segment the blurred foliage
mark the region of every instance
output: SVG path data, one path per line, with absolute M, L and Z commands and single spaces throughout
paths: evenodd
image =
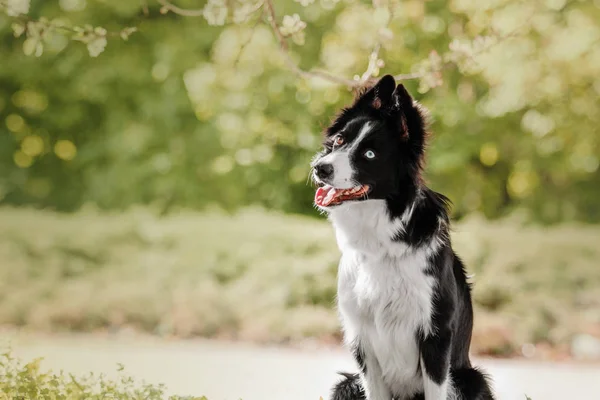
M 207 400 L 206 397 L 178 396 L 166 396 L 164 385 L 153 385 L 137 382 L 123 373 L 123 366 L 118 367 L 119 379 L 115 381 L 108 379 L 103 375 L 96 376 L 92 374 L 82 377 L 77 377 L 72 374 L 65 374 L 62 370 L 59 374 L 41 370 L 41 357 L 25 364 L 11 355 L 10 351 L 5 351 L 0 356 L 0 400 L 32 400 L 37 399 L 68 400 L 166 400 Z
M 336 344 L 339 339 L 339 322 L 334 306 L 337 267 L 339 255 L 330 223 L 302 216 L 292 216 L 256 209 L 241 210 L 230 216 L 222 212 L 200 213 L 184 211 L 161 217 L 149 209 L 134 209 L 127 212 L 107 212 L 89 208 L 70 214 L 3 207 L 0 213 L 0 325 L 15 326 L 40 332 L 105 330 L 116 333 L 132 329 L 168 337 L 208 337 L 266 343 L 294 343 L 311 338 Z M 543 229 L 525 226 L 515 213 L 512 220 L 486 222 L 483 217 L 470 215 L 454 227 L 452 241 L 473 277 L 476 314 L 472 348 L 474 354 L 511 356 L 523 353 L 533 357 L 548 358 L 569 355 L 574 335 L 600 333 L 600 273 L 596 260 L 600 259 L 600 228 L 578 224 L 562 225 Z
M 246 205 L 257 204 L 289 212 L 312 214 L 312 190 L 307 182 L 309 160 L 319 145 L 319 132 L 352 96 L 347 87 L 314 77 L 300 78 L 290 71 L 259 1 L 208 1 L 197 18 L 177 15 L 154 1 L 84 0 L 0 0 L 11 15 L 0 13 L 0 201 L 9 204 L 31 204 L 71 211 L 88 202 L 107 209 L 122 209 L 137 203 L 156 204 L 166 213 L 174 207 L 204 208 L 215 204 L 230 210 Z M 519 207 L 528 211 L 531 218 L 545 223 L 566 220 L 600 221 L 600 159 L 600 101 L 600 1 L 555 0 L 411 0 L 395 1 L 321 0 L 279 1 L 274 2 L 281 33 L 289 39 L 290 55 L 305 71 L 318 66 L 339 77 L 411 72 L 418 78 L 404 83 L 432 111 L 434 136 L 429 155 L 428 179 L 432 187 L 447 194 L 454 201 L 456 218 L 478 210 L 490 218 L 500 217 Z M 180 0 L 178 7 L 197 7 L 197 2 Z M 372 65 L 368 56 L 380 47 Z

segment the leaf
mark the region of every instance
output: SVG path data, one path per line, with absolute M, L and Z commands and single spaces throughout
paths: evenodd
M 42 362 L 42 357 L 34 359 L 33 360 L 25 365 L 25 367 L 28 373 L 31 374 L 37 373 L 39 371 L 41 360 Z

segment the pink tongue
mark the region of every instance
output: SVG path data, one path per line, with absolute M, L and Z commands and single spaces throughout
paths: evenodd
M 337 192 L 343 190 L 337 190 L 332 187 L 329 186 L 325 187 L 319 187 L 316 192 L 315 197 L 315 202 L 317 205 L 326 207 L 336 198 Z M 334 191 L 333 196 L 328 197 L 331 191 Z

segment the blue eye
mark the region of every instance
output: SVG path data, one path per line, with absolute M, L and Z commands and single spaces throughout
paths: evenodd
M 364 154 L 364 155 L 367 159 L 371 159 L 375 158 L 375 153 L 371 150 L 367 150 Z

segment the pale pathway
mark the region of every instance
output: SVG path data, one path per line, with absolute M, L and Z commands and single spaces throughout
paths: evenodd
M 127 372 L 136 378 L 152 383 L 165 383 L 170 392 L 182 395 L 205 395 L 212 400 L 318 400 L 321 395 L 326 399 L 330 386 L 338 379 L 335 372 L 339 370 L 354 371 L 354 365 L 348 353 L 340 349 L 303 351 L 290 349 L 258 347 L 247 345 L 208 341 L 167 341 L 155 339 L 124 338 L 110 339 L 86 336 L 50 338 L 13 336 L 12 343 L 15 354 L 27 360 L 41 356 L 46 358 L 41 366 L 81 374 L 91 371 L 107 373 L 114 377 L 117 363 L 124 364 Z M 571 364 L 548 364 L 513 361 L 479 360 L 478 364 L 485 366 L 494 379 L 499 400 L 525 400 L 525 393 L 535 400 L 600 400 L 600 365 L 586 366 Z M 4 335 L 1 341 L 5 343 L 8 336 Z

